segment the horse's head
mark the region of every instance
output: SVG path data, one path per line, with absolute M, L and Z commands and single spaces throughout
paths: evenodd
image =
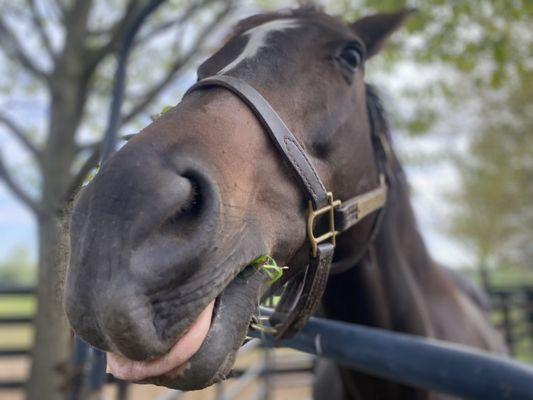
M 66 286 L 65 304 L 68 317 L 76 333 L 94 346 L 108 351 L 108 363 L 115 376 L 131 380 L 146 380 L 181 389 L 197 389 L 208 385 L 228 374 L 236 352 L 244 340 L 253 311 L 269 280 L 259 268 L 244 268 L 260 255 L 270 255 L 281 264 L 298 271 L 306 262 L 306 198 L 260 122 L 243 101 L 224 88 L 208 88 L 189 93 L 180 104 L 153 122 L 104 164 L 97 176 L 84 190 L 74 209 L 71 225 L 71 257 Z M 244 20 L 224 46 L 198 69 L 199 79 L 218 73 L 238 77 L 253 86 L 267 99 L 306 150 L 326 187 L 342 200 L 375 187 L 378 180 L 371 138 L 364 79 L 364 62 L 378 51 L 386 37 L 403 22 L 407 12 L 371 16 L 349 25 L 317 11 L 301 10 L 261 15 Z M 373 221 L 367 221 L 340 238 L 336 258 L 350 260 L 364 244 Z

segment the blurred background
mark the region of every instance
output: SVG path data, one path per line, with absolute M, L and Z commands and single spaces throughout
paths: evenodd
M 349 21 L 370 13 L 415 6 L 420 11 L 393 37 L 388 48 L 366 66 L 367 81 L 378 87 L 392 122 L 393 139 L 406 167 L 418 221 L 429 248 L 436 260 L 466 273 L 492 295 L 495 323 L 501 327 L 514 357 L 533 364 L 533 206 L 533 2 L 525 0 L 449 1 L 324 0 L 314 2 Z M 68 370 L 70 334 L 60 313 L 61 279 L 66 257 L 63 215 L 76 190 L 97 168 L 101 140 L 106 129 L 111 88 L 117 53 L 126 28 L 144 0 L 0 0 L 0 399 L 23 399 L 25 382 L 35 389 L 28 398 L 54 399 L 41 390 L 53 374 L 63 374 L 66 388 L 73 375 Z M 295 6 L 309 2 L 233 0 L 168 0 L 142 25 L 129 60 L 127 85 L 120 129 L 122 135 L 138 132 L 166 107 L 175 104 L 196 78 L 196 67 L 217 48 L 239 19 L 261 11 Z M 265 382 L 250 378 L 267 398 L 309 398 L 309 358 L 286 351 L 265 355 L 252 349 L 241 361 L 240 371 L 259 363 L 284 370 Z M 174 398 L 175 392 L 133 385 L 126 390 L 130 399 Z M 220 386 L 183 398 L 258 398 L 243 384 L 245 392 L 224 394 Z M 107 398 L 116 396 L 117 386 L 106 388 Z

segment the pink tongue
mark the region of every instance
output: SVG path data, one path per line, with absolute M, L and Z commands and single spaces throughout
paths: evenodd
M 107 353 L 107 368 L 110 373 L 118 379 L 132 381 L 137 381 L 152 377 L 159 376 L 171 371 L 185 363 L 188 360 L 198 351 L 204 340 L 209 330 L 213 312 L 214 300 L 204 309 L 185 335 L 173 346 L 167 354 L 157 359 L 146 361 L 136 361 L 128 359 L 123 356 L 112 353 Z

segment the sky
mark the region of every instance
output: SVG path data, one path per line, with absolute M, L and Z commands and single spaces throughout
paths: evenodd
M 8 191 L 5 185 L 1 183 L 0 188 L 0 260 L 4 259 L 14 252 L 16 248 L 22 247 L 28 249 L 34 260 L 36 252 L 36 227 L 32 215 L 18 202 L 13 197 Z
M 472 263 L 472 257 L 467 248 L 446 233 L 446 222 L 451 212 L 450 204 L 444 198 L 457 187 L 459 180 L 458 173 L 450 162 L 440 162 L 435 164 L 427 165 L 409 164 L 406 168 L 409 181 L 412 186 L 413 204 L 422 233 L 432 254 L 437 261 L 453 267 L 457 267 Z M 18 202 L 0 179 L 0 261 L 13 253 L 15 249 L 22 247 L 28 250 L 32 259 L 36 260 L 37 248 L 36 226 L 32 216 L 25 207 Z M 465 145 L 455 136 L 451 140 L 447 133 L 457 121 L 444 117 L 444 125 L 432 127 L 432 134 L 413 138 L 403 132 L 395 133 L 393 128 L 393 135 L 396 147 L 407 160 L 410 155 L 421 153 L 439 155 Z M 409 112 L 409 104 L 400 98 L 399 94 L 405 85 L 415 86 L 421 82 L 430 81 L 435 71 L 421 71 L 407 62 L 384 75 L 373 76 L 373 81 L 379 83 L 379 89 L 384 95 L 386 107 L 400 107 L 395 112 Z M 10 136 L 0 126 L 0 150 L 9 165 L 18 173 L 17 177 L 25 184 L 34 179 L 27 171 L 28 157 Z M 20 101 L 15 94 L 10 97 L 0 97 L 0 110 L 16 110 L 17 120 L 32 124 L 40 120 L 47 112 L 42 101 Z M 176 88 L 174 84 L 163 96 L 171 99 L 175 98 Z M 184 80 L 192 82 L 193 78 Z

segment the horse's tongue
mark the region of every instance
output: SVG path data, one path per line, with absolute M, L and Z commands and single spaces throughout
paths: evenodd
M 182 365 L 196 353 L 202 344 L 209 330 L 213 312 L 214 300 L 204 309 L 185 335 L 173 346 L 167 354 L 159 358 L 148 361 L 135 361 L 113 353 L 107 353 L 107 370 L 114 376 L 119 379 L 131 381 L 137 381 L 165 374 Z

